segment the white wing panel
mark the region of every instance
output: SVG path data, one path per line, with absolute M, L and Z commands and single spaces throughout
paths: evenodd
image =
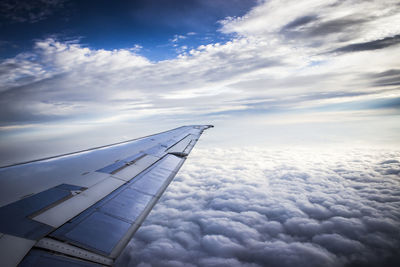
M 100 200 L 105 196 L 109 194 L 122 185 L 125 182 L 115 178 L 109 177 L 88 189 L 77 195 L 55 206 L 32 218 L 34 220 L 51 226 L 55 228 L 59 227 L 69 220 L 76 216 L 80 213 L 88 208 Z

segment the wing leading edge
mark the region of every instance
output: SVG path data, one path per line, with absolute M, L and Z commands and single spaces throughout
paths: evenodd
M 209 129 L 212 125 L 197 125 L 182 127 L 150 136 L 116 144 L 59 156 L 0 168 L 0 263 L 4 266 L 85 266 L 112 265 L 115 261 L 177 173 L 204 130 Z

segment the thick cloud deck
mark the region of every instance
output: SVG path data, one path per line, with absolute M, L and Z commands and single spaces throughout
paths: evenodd
M 250 149 L 200 150 L 195 151 L 143 225 L 139 230 L 119 261 L 120 266 L 330 266 L 399 266 L 400 230 L 400 152 L 373 150 L 318 151 L 310 149 L 282 150 Z

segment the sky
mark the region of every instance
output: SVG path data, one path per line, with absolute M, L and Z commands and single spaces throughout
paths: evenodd
M 322 261 L 328 266 L 393 266 L 400 261 L 394 254 L 399 249 L 400 193 L 399 183 L 400 117 L 400 5 L 397 0 L 146 0 L 131 1 L 5 0 L 0 2 L 0 166 L 104 145 L 192 124 L 215 124 L 200 141 L 195 156 L 191 157 L 132 242 L 124 255 L 122 264 L 178 266 L 182 265 L 219 266 L 227 263 L 231 266 L 294 266 L 317 266 Z M 181 253 L 164 253 L 177 248 Z
M 400 47 L 399 4 L 396 0 L 372 1 L 249 1 L 179 1 L 175 0 L 155 1 L 96 1 L 96 6 L 86 1 L 2 1 L 0 27 L 0 133 L 1 163 L 10 163 L 129 139 L 189 124 L 215 124 L 215 128 L 211 145 L 228 146 L 254 145 L 271 146 L 284 144 L 294 146 L 317 146 L 321 145 L 370 147 L 375 146 L 399 147 L 399 115 Z

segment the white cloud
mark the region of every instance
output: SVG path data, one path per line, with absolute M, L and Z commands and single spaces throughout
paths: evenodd
M 195 149 L 180 172 L 142 226 L 135 235 L 119 262 L 120 266 L 146 264 L 153 266 L 349 266 L 394 266 L 398 261 L 400 215 L 398 191 L 400 187 L 398 172 L 394 173 L 386 170 L 400 170 L 400 152 L 391 150 L 356 149 L 328 150 L 300 149 L 267 149 L 243 147 L 239 149 Z
M 349 44 L 372 41 L 400 34 L 400 29 L 397 22 L 398 6 L 392 1 L 348 1 L 337 3 L 333 1 L 273 1 L 262 2 L 242 18 L 230 18 L 222 22 L 221 32 L 237 34 L 231 41 L 200 46 L 182 54 L 176 59 L 153 62 L 138 54 L 140 47 L 108 51 L 91 49 L 74 42 L 62 43 L 53 39 L 37 41 L 34 50 L 3 61 L 0 74 L 4 78 L 0 84 L 3 99 L 8 99 L 8 103 L 3 103 L 3 125 L 11 121 L 15 124 L 30 123 L 34 121 L 47 121 L 49 117 L 88 121 L 95 117 L 104 117 L 104 109 L 111 116 L 120 116 L 134 106 L 144 109 L 165 108 L 164 116 L 175 115 L 166 110 L 176 106 L 188 113 L 199 116 L 214 113 L 253 109 L 252 103 L 253 99 L 275 99 L 274 106 L 283 109 L 288 107 L 304 109 L 304 95 L 322 104 L 351 102 L 358 101 L 343 94 L 362 93 L 373 100 L 384 95 L 394 100 L 399 96 L 384 91 L 388 89 L 397 90 L 398 84 L 379 86 L 380 79 L 374 76 L 385 71 L 400 68 L 399 63 L 392 55 L 400 53 L 398 45 L 394 44 L 385 49 L 369 50 L 356 53 L 325 53 L 332 50 L 342 48 Z M 123 95 L 125 100 L 117 104 L 109 103 L 118 95 Z M 171 41 L 175 43 L 186 37 L 177 34 Z M 337 96 L 320 96 L 330 92 L 343 95 Z M 83 118 L 78 114 L 88 114 L 89 118 Z M 155 113 L 143 111 L 144 116 Z M 292 101 L 287 101 L 289 95 Z M 60 102 L 64 108 L 60 109 Z

